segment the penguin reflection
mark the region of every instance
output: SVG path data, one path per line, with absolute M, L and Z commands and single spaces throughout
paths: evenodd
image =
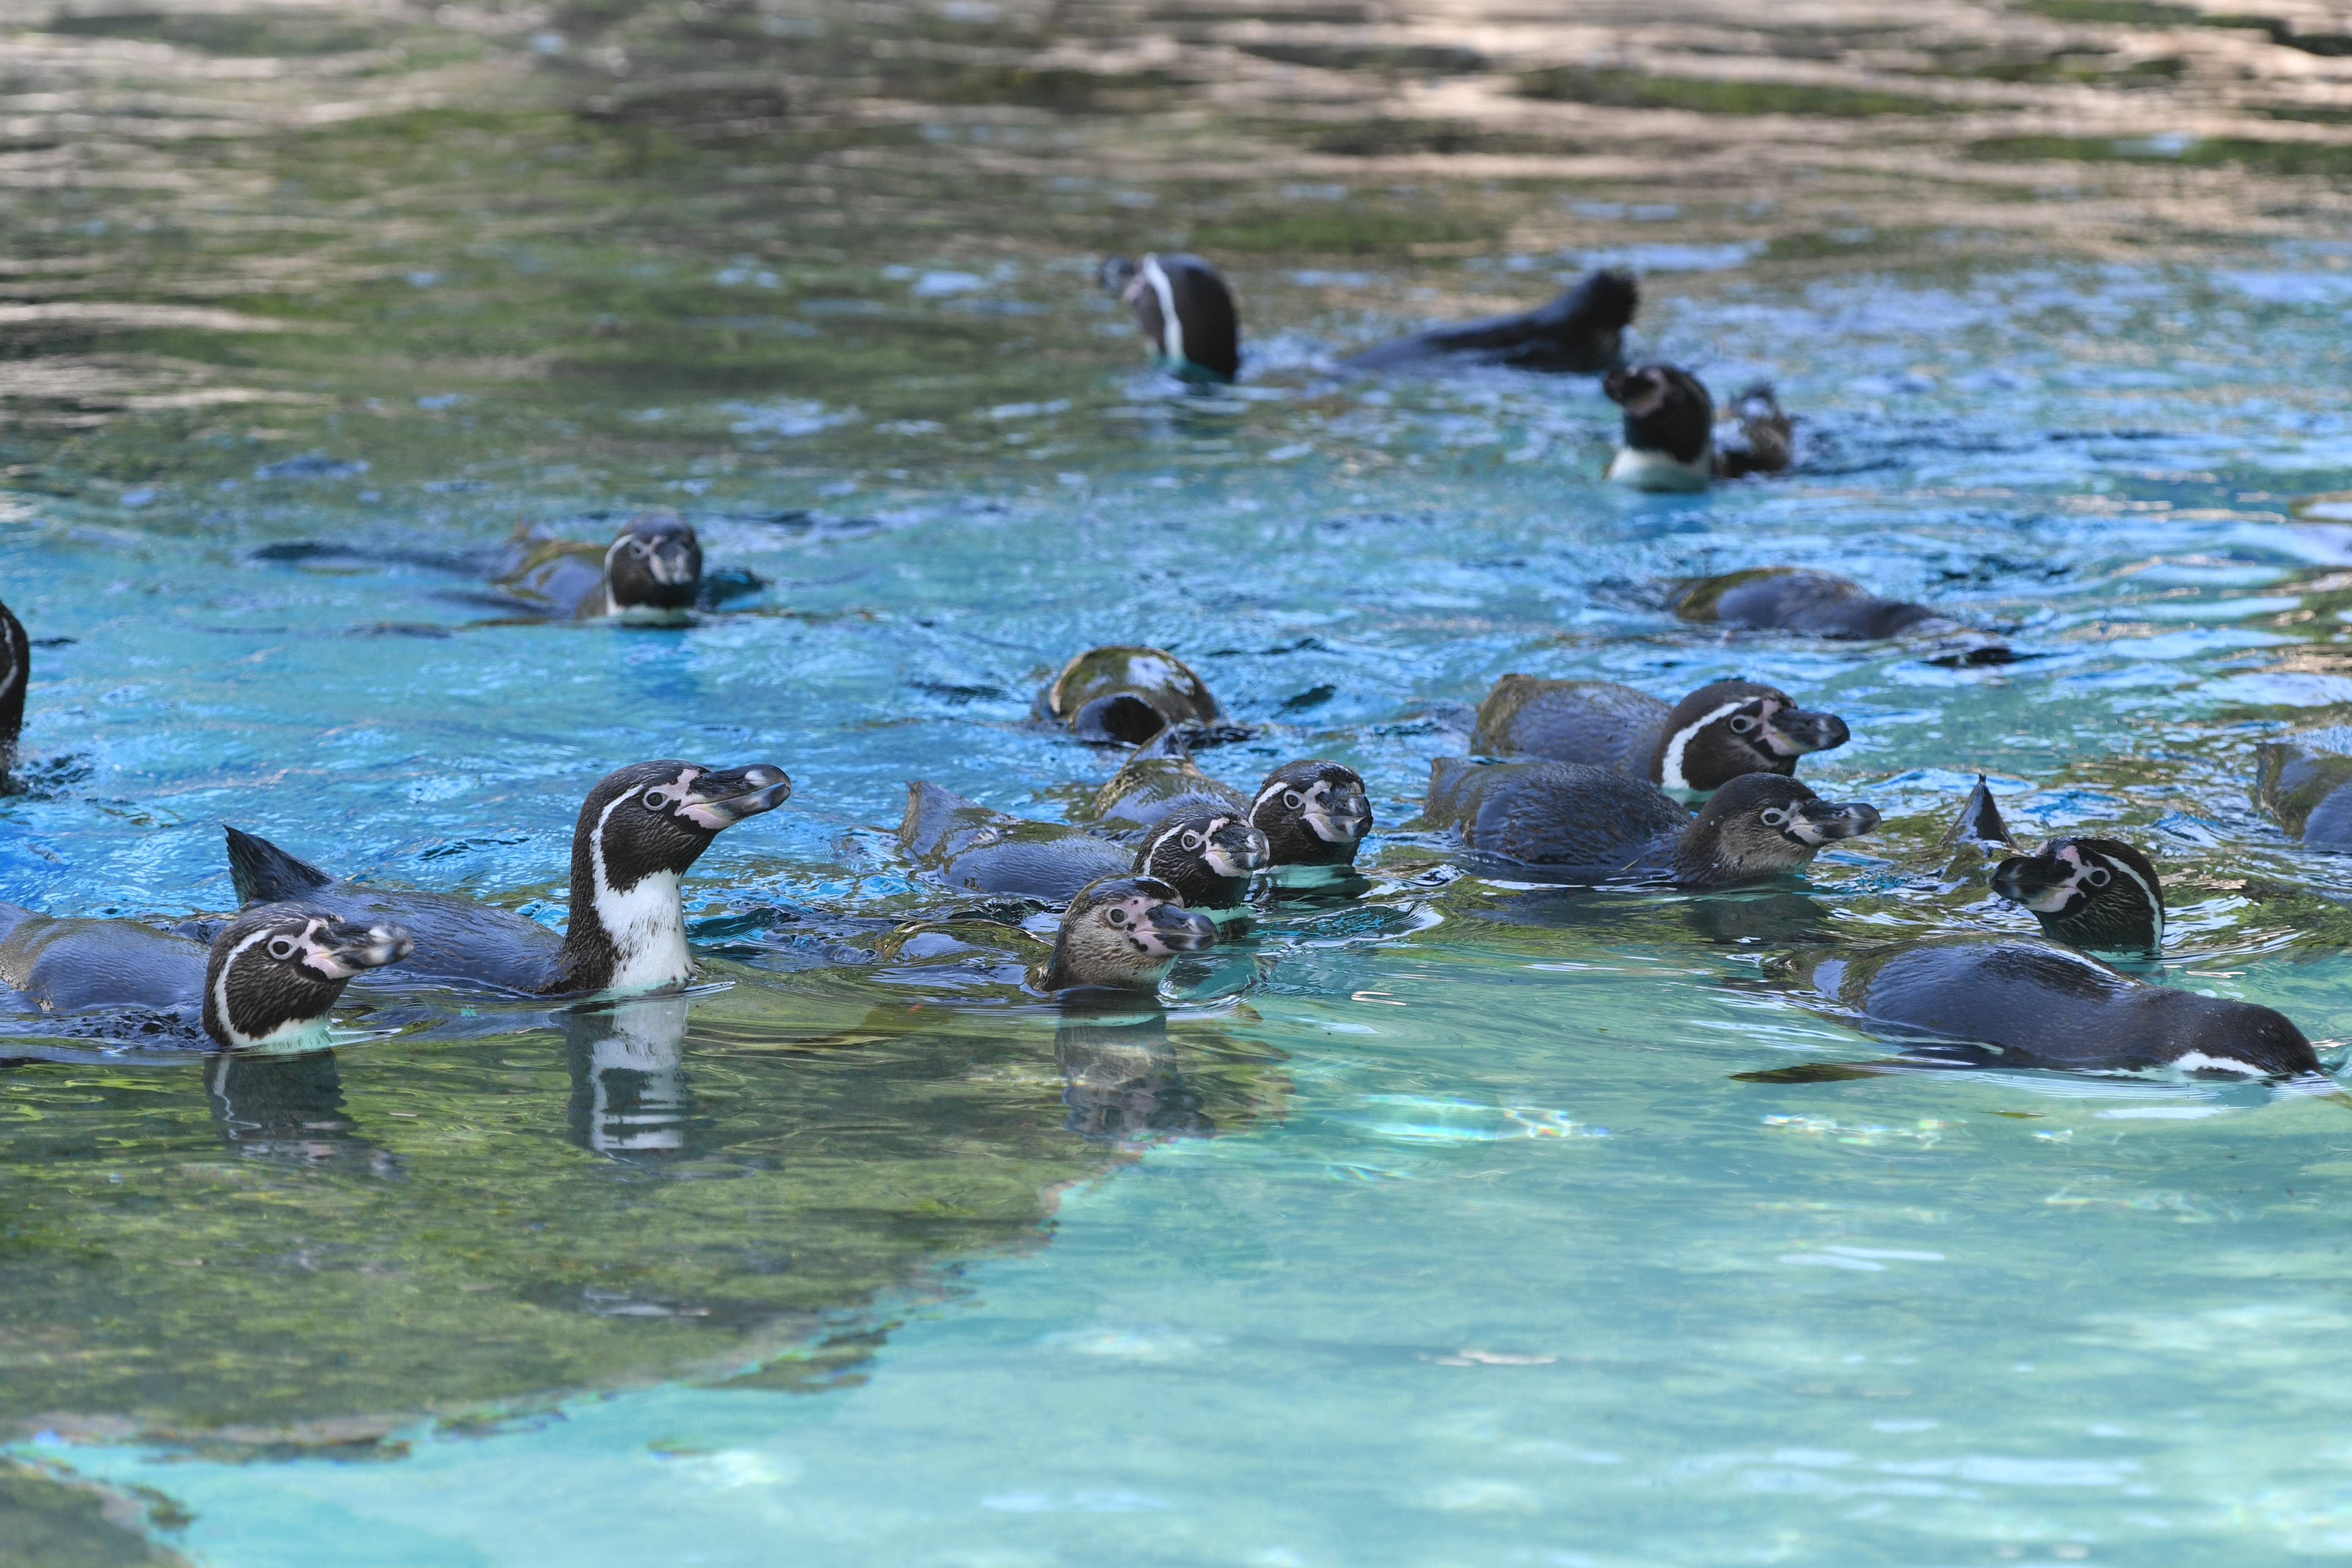
M 221 1053 L 206 1059 L 202 1068 L 214 1123 L 225 1144 L 244 1157 L 318 1169 L 335 1169 L 382 1176 L 402 1174 L 398 1159 L 362 1134 L 346 1111 L 336 1058 L 331 1050 L 291 1055 Z
M 571 1139 L 582 1147 L 615 1159 L 674 1156 L 685 1152 L 693 1101 L 682 1062 L 689 1002 L 682 994 L 630 999 L 605 1006 L 573 1009 L 561 1015 L 572 1081 L 569 1114 Z
M 1064 1079 L 1065 1127 L 1087 1141 L 1136 1146 L 1178 1137 L 1213 1137 L 1217 1127 L 1202 1110 L 1203 1097 L 1185 1083 L 1173 1043 L 1168 1038 L 1166 1013 L 1131 994 L 1089 989 L 1065 992 L 1055 1037 L 1056 1062 Z

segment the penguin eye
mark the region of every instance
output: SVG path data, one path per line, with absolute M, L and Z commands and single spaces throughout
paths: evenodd
M 299 950 L 298 945 L 292 939 L 283 936 L 272 938 L 268 944 L 268 950 L 271 957 L 282 962 L 291 960 Z
M 1760 815 L 1761 821 L 1768 826 L 1778 828 L 1784 826 L 1790 819 L 1788 812 L 1779 807 L 1768 807 Z
M 1181 843 L 1186 850 L 1198 850 L 1203 842 L 1200 833 L 1188 831 L 1181 836 Z
M 667 809 L 672 798 L 665 788 L 657 786 L 646 791 L 641 802 L 647 810 L 658 812 Z
M 1729 720 L 1729 727 L 1736 734 L 1746 734 L 1759 728 L 1759 721 L 1757 717 L 1745 713 L 1736 713 Z
M 1122 907 L 1114 906 L 1107 910 L 1105 917 L 1108 922 L 1115 927 L 1125 927 L 1129 920 L 1129 912 Z
M 1302 808 L 1305 803 L 1304 797 L 1297 791 L 1286 791 L 1282 798 L 1286 808 L 1296 811 Z
M 2095 888 L 2106 886 L 2112 879 L 2112 874 L 2103 867 L 2093 867 L 2086 871 L 2084 879 L 2087 884 Z

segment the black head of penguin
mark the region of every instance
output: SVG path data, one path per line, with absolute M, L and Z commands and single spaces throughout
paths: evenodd
M 1252 873 L 1270 864 L 1270 847 L 1265 834 L 1236 812 L 1186 812 L 1163 820 L 1138 853 L 1133 869 L 1174 887 L 1185 906 L 1193 909 L 1230 909 L 1242 903 Z
M 1063 916 L 1052 959 L 1042 983 L 1046 990 L 1058 991 L 1082 986 L 1147 988 L 1156 986 L 1179 953 L 1207 949 L 1216 942 L 1216 925 L 1205 916 L 1187 910 L 1174 887 L 1150 876 L 1102 878 L 1080 889 Z
M 2072 837 L 2047 841 L 2032 857 L 2011 856 L 1995 868 L 1990 885 L 1998 895 L 2033 912 L 2046 936 L 2090 951 L 2155 954 L 2160 950 L 2165 915 L 2160 879 L 2151 861 L 2137 848 L 2116 839 Z
M 635 988 L 683 982 L 690 973 L 677 881 L 726 827 L 782 805 L 791 795 L 791 781 L 781 768 L 764 763 L 724 770 L 672 759 L 628 765 L 605 775 L 591 789 L 576 821 L 572 858 L 569 921 L 551 993 Z
M 204 1031 L 217 1045 L 228 1048 L 323 1043 L 329 1014 L 353 974 L 400 961 L 414 948 L 406 931 L 390 923 L 362 926 L 299 906 L 269 905 L 242 914 L 211 944 L 201 1010 Z
M 1669 789 L 1716 790 L 1734 778 L 1752 772 L 1792 775 L 1799 756 L 1843 745 L 1851 736 L 1846 723 L 1835 714 L 1805 710 L 1780 689 L 1744 680 L 1726 680 L 1705 686 L 1686 696 L 1666 718 L 1651 767 L 1651 781 Z
M 605 553 L 604 573 L 610 614 L 636 609 L 682 611 L 694 607 L 702 574 L 702 554 L 695 530 L 680 518 L 650 514 L 630 520 Z
M 1238 313 L 1231 292 L 1222 278 L 1202 259 L 1187 254 L 1146 255 L 1139 265 L 1116 257 L 1104 263 L 1101 279 L 1132 309 L 1146 338 L 1170 371 L 1231 382 L 1239 371 Z
M 1310 760 L 1284 764 L 1266 776 L 1253 799 L 1248 819 L 1265 837 L 1272 865 L 1352 865 L 1360 843 L 1372 824 L 1372 815 L 1361 779 L 1354 771 L 1335 763 Z
M 1675 880 L 1685 885 L 1712 886 L 1768 879 L 1801 869 L 1824 844 L 1871 831 L 1879 822 L 1878 811 L 1865 804 L 1823 802 L 1805 784 L 1776 773 L 1752 773 L 1733 779 L 1718 790 L 1675 844 L 1674 867 Z
M 1660 453 L 1682 466 L 1698 465 L 1706 459 L 1711 446 L 1715 415 L 1712 397 L 1701 381 L 1688 373 L 1670 364 L 1653 363 L 1612 370 L 1603 380 L 1602 392 L 1623 409 L 1622 446 L 1635 452 Z
M 1539 344 L 1506 359 L 1535 368 L 1555 368 L 1587 373 L 1605 370 L 1616 364 L 1622 353 L 1623 331 L 1634 318 L 1639 303 L 1639 283 L 1632 272 L 1621 268 L 1596 269 L 1532 315 Z
M 24 626 L 4 603 L 0 605 L 0 779 L 4 779 L 14 761 L 22 724 L 29 674 L 29 641 Z

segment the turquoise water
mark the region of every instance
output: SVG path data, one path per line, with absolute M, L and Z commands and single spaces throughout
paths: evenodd
M 1880 1052 L 1779 981 L 1778 954 L 1941 931 L 2032 929 L 1937 838 L 1979 770 L 2020 835 L 2103 828 L 2150 848 L 2173 909 L 2155 980 L 2281 1007 L 2337 1063 L 2352 1033 L 2352 866 L 2294 846 L 2248 801 L 2253 744 L 2352 705 L 2352 528 L 2318 498 L 2352 486 L 2341 224 L 2311 209 L 2150 255 L 2000 244 L 1883 205 L 1760 239 L 1740 207 L 1519 176 L 1270 173 L 1227 193 L 980 97 L 980 108 L 749 153 L 530 107 L 171 156 L 202 196 L 28 195 L 19 249 L 78 280 L 18 294 L 244 315 L 13 318 L 0 590 L 37 638 L 23 794 L 0 802 L 0 896 L 56 912 L 180 917 L 227 908 L 223 819 L 346 873 L 489 897 L 558 922 L 572 812 L 597 774 L 655 755 L 783 764 L 794 799 L 720 838 L 687 882 L 708 987 L 588 1014 L 355 988 L 331 1057 L 225 1064 L 123 1051 L 14 1016 L 4 1048 L 52 1058 L 0 1073 L 0 1483 L 96 1489 L 117 1522 L 89 1538 L 213 1564 L 623 1563 L 2254 1563 L 2352 1554 L 2347 1105 L 2263 1085 L 2012 1072 L 1762 1083 L 1733 1076 Z M 1014 987 L 1034 942 L 912 878 L 891 837 L 909 777 L 1033 816 L 1065 815 L 1117 763 L 1030 725 L 1030 695 L 1071 652 L 1129 638 L 1178 650 L 1256 737 L 1200 756 L 1235 784 L 1302 754 L 1358 767 L 1379 815 L 1363 888 L 1294 894 L 1173 977 L 1167 1015 L 1067 1019 Z M 1622 679 L 1668 698 L 1731 672 L 1776 680 L 1853 727 L 1805 776 L 1887 816 L 1789 887 L 1736 895 L 1573 894 L 1480 879 L 1412 822 L 1432 758 L 1464 750 L 1470 706 L 1507 670 Z M 1589 378 L 1343 381 L 1338 356 L 1425 321 L 1538 299 L 1600 258 L 1645 269 L 1641 342 L 1727 388 L 1768 373 L 1804 425 L 1800 473 L 1692 499 L 1602 488 L 1614 414 Z M 531 520 L 590 539 L 648 505 L 693 520 L 709 558 L 768 585 L 683 629 L 511 623 L 458 560 Z M 1951 671 L 1901 647 L 1712 636 L 1663 613 L 1673 578 L 1773 563 L 1825 566 L 2007 635 L 2020 663 Z M 1191 226 L 1224 234 L 1252 358 L 1239 387 L 1202 392 L 1157 379 L 1090 277 L 1099 250 Z M 325 539 L 379 558 L 289 560 L 268 547 Z

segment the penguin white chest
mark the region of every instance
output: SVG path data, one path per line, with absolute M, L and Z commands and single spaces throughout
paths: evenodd
M 684 934 L 678 876 L 671 871 L 656 871 L 644 876 L 624 892 L 600 881 L 593 901 L 597 917 L 614 950 L 614 964 L 609 988 L 616 990 L 643 989 L 686 981 L 693 970 Z
M 1647 491 L 1690 492 L 1707 489 L 1713 476 L 1713 453 L 1711 445 L 1694 461 L 1686 462 L 1657 450 L 1620 446 L 1605 473 L 1604 479 Z

